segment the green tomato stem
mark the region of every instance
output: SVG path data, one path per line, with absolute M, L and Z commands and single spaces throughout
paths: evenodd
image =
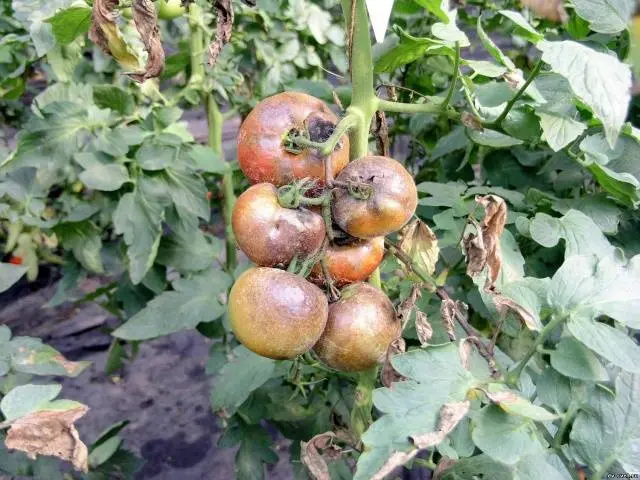
M 226 268 L 229 273 L 234 271 L 237 265 L 237 252 L 231 224 L 232 213 L 236 198 L 234 193 L 233 174 L 230 170 L 223 175 L 222 182 L 223 210 L 223 216 L 225 224 Z M 202 13 L 201 9 L 194 3 L 189 8 L 189 16 L 191 32 L 190 44 L 191 48 L 191 82 L 203 82 L 205 75 L 205 69 L 202 55 L 205 45 L 203 31 L 199 24 Z M 224 158 L 224 152 L 222 144 L 222 137 L 224 118 L 212 92 L 203 90 L 202 97 L 208 122 L 208 143 L 214 152 Z
M 562 441 L 568 426 L 572 422 L 580 407 L 580 403 L 574 399 L 571 401 L 567 410 L 563 416 L 561 423 L 553 439 L 552 445 L 557 451 L 561 451 Z
M 495 121 L 490 123 L 487 127 L 500 127 L 503 120 L 504 120 L 515 104 L 524 94 L 526 90 L 536 77 L 539 73 L 543 64 L 542 59 L 539 59 L 531 73 L 526 81 L 514 96 L 507 104 L 502 112 L 499 116 Z
M 456 87 L 458 78 L 460 61 L 460 47 L 459 42 L 455 42 L 455 54 L 453 70 L 452 76 L 451 83 L 448 93 L 441 107 L 443 111 L 447 109 L 455 92 Z
M 426 113 L 439 113 L 451 119 L 455 120 L 460 118 L 460 113 L 448 108 L 443 108 L 444 103 L 439 99 L 431 97 L 428 102 L 420 103 L 406 103 L 380 99 L 379 102 L 379 109 L 388 112 L 405 113 L 409 114 Z
M 348 114 L 342 118 L 336 126 L 334 131 L 326 141 L 322 142 L 316 142 L 300 135 L 289 136 L 289 140 L 294 144 L 301 147 L 313 148 L 319 150 L 323 156 L 327 156 L 332 153 L 343 136 L 353 128 L 357 126 L 358 118 L 356 114 Z

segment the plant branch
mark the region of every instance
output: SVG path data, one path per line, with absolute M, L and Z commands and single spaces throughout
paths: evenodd
M 570 403 L 568 408 L 564 415 L 560 425 L 553 439 L 552 445 L 555 450 L 560 451 L 562 444 L 562 440 L 569 425 L 572 422 L 580 407 L 580 403 L 574 399 Z
M 504 120 L 515 104 L 524 94 L 526 90 L 536 77 L 539 73 L 543 64 L 542 59 L 539 59 L 531 73 L 526 81 L 514 96 L 507 104 L 502 112 L 496 120 L 488 125 L 486 126 L 491 127 L 500 127 L 503 120 Z
M 444 102 L 431 96 L 429 102 L 419 103 L 410 103 L 398 102 L 382 99 L 378 99 L 378 108 L 386 112 L 406 113 L 410 114 L 419 113 L 441 113 L 451 119 L 460 119 L 460 113 L 448 108 L 443 108 Z
M 459 42 L 455 42 L 455 54 L 453 71 L 452 75 L 451 84 L 447 95 L 444 101 L 441 106 L 442 110 L 446 110 L 454 94 L 457 83 L 459 71 L 460 59 L 460 47 Z
M 339 121 L 330 137 L 325 142 L 315 142 L 301 135 L 290 136 L 289 140 L 294 144 L 301 147 L 313 148 L 319 150 L 323 156 L 327 156 L 332 153 L 343 136 L 356 126 L 358 121 L 357 116 L 353 114 L 348 114 Z

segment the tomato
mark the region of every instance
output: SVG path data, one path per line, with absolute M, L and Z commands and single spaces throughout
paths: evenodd
M 330 244 L 325 254 L 329 274 L 339 288 L 350 283 L 366 280 L 380 264 L 384 255 L 384 237 L 379 237 L 369 240 L 359 239 L 345 245 Z M 325 285 L 325 280 L 321 265 L 319 262 L 313 269 L 309 278 L 313 282 L 321 286 Z
M 181 0 L 159 0 L 157 5 L 158 9 L 158 18 L 165 20 L 172 20 L 181 16 L 185 14 L 185 8 L 181 6 Z
M 11 256 L 9 260 L 9 263 L 15 265 L 22 265 L 23 263 L 23 258 L 20 256 Z
M 408 222 L 416 210 L 418 198 L 415 182 L 407 170 L 398 162 L 388 157 L 376 156 L 366 156 L 352 162 L 337 176 L 336 180 L 343 183 L 356 182 L 368 185 L 372 188 L 372 195 L 367 199 L 359 199 L 354 197 L 344 188 L 336 189 L 333 205 L 333 213 L 335 222 L 345 231 L 354 237 L 363 238 L 370 238 L 387 235 L 398 230 Z
M 308 351 L 316 344 L 326 325 L 328 313 L 328 303 L 323 291 L 301 277 L 279 269 L 259 267 L 250 269 L 242 274 L 237 280 L 231 290 L 228 305 L 230 323 L 236 338 L 249 349 L 258 354 L 273 359 L 290 359 Z
M 390 300 L 382 291 L 367 283 L 355 283 L 344 288 L 340 299 L 329 306 L 329 315 L 326 328 L 319 341 L 314 347 L 314 351 L 326 365 L 341 371 L 361 371 L 371 368 L 383 359 L 391 342 L 400 336 L 401 332 L 400 322 L 396 318 L 395 310 Z
M 301 261 L 321 249 L 326 233 L 325 223 L 322 216 L 305 209 L 291 209 L 282 207 L 278 201 L 276 188 L 268 183 L 261 183 L 252 186 L 240 195 L 234 207 L 232 215 L 232 227 L 238 245 L 255 264 L 262 266 L 287 266 L 297 256 Z
M 320 142 L 326 140 L 339 120 L 323 101 L 303 93 L 285 92 L 270 97 L 260 102 L 250 113 L 241 126 L 238 136 L 238 158 L 242 171 L 252 183 L 267 182 L 280 186 L 289 183 L 293 180 L 307 177 L 325 180 L 324 158 L 316 149 L 304 148 L 298 153 L 293 153 L 285 148 L 285 141 L 290 132 L 305 133 L 312 140 Z M 332 163 L 334 175 L 342 170 L 349 161 L 349 139 L 345 135 L 334 152 L 329 157 Z

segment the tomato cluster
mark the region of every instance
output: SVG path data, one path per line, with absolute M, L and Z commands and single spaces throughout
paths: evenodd
M 368 156 L 349 162 L 349 142 L 346 134 L 327 157 L 317 147 L 330 137 L 339 120 L 322 101 L 306 94 L 288 92 L 272 96 L 259 103 L 243 122 L 238 139 L 238 158 L 242 170 L 253 185 L 238 198 L 232 216 L 232 227 L 238 246 L 257 265 L 241 275 L 232 288 L 229 299 L 229 315 L 231 326 L 238 340 L 257 354 L 274 359 L 289 359 L 311 350 L 328 366 L 343 371 L 361 371 L 372 367 L 384 357 L 389 345 L 401 333 L 392 302 L 381 290 L 365 282 L 381 263 L 384 255 L 384 236 L 398 230 L 408 222 L 417 207 L 417 190 L 412 177 L 400 163 L 388 157 Z M 335 180 L 326 177 L 327 171 L 337 175 Z M 296 137 L 307 140 L 296 145 Z

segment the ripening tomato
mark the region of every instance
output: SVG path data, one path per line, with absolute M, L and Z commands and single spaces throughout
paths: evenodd
M 307 94 L 294 92 L 284 92 L 270 97 L 258 103 L 243 122 L 238 135 L 238 158 L 242 171 L 252 183 L 267 182 L 280 186 L 289 183 L 293 180 L 307 177 L 321 180 L 325 180 L 324 158 L 316 149 L 303 148 L 297 153 L 292 153 L 286 146 L 286 140 L 289 133 L 303 135 L 314 141 L 321 142 L 327 139 L 333 131 L 338 119 L 324 102 Z M 349 142 L 346 134 L 329 157 L 335 175 L 345 167 L 349 160 Z
M 389 346 L 401 333 L 400 323 L 396 318 L 395 310 L 390 300 L 382 291 L 367 283 L 355 283 L 344 288 L 338 301 L 330 305 L 327 325 L 319 341 L 314 347 L 314 351 L 324 364 L 341 371 L 361 371 L 371 368 L 383 360 Z
M 400 163 L 393 159 L 381 156 L 366 156 L 351 162 L 335 179 L 344 183 L 356 182 L 368 185 L 372 188 L 372 195 L 367 199 L 359 199 L 354 197 L 345 189 L 336 189 L 333 205 L 333 214 L 335 222 L 345 231 L 354 237 L 363 238 L 370 238 L 387 235 L 398 230 L 408 222 L 416 210 L 418 199 L 416 185 L 411 175 Z
M 296 257 L 301 260 L 306 258 L 318 251 L 321 247 L 326 234 L 325 224 L 322 216 L 305 209 L 292 209 L 283 207 L 278 203 L 277 189 L 270 183 L 261 183 L 252 186 L 240 195 L 234 207 L 232 215 L 232 227 L 238 245 L 255 264 L 262 266 L 286 266 Z
M 366 280 L 380 264 L 384 256 L 384 237 L 378 237 L 370 240 L 358 239 L 345 245 L 330 244 L 325 253 L 329 276 L 334 280 L 336 286 L 340 287 L 352 283 Z M 314 267 L 308 279 L 321 286 L 325 285 L 325 280 L 321 265 L 319 262 Z
M 20 256 L 11 256 L 9 260 L 9 263 L 15 265 L 22 265 L 23 263 L 23 258 Z
M 181 4 L 181 0 L 158 0 L 158 18 L 165 20 L 172 20 L 181 16 L 185 14 L 185 8 Z
M 301 277 L 279 269 L 259 267 L 250 269 L 242 274 L 237 280 L 231 290 L 228 305 L 230 324 L 237 339 L 253 352 L 272 359 L 290 359 L 308 351 L 316 344 L 326 325 L 328 313 L 328 303 L 323 291 Z

